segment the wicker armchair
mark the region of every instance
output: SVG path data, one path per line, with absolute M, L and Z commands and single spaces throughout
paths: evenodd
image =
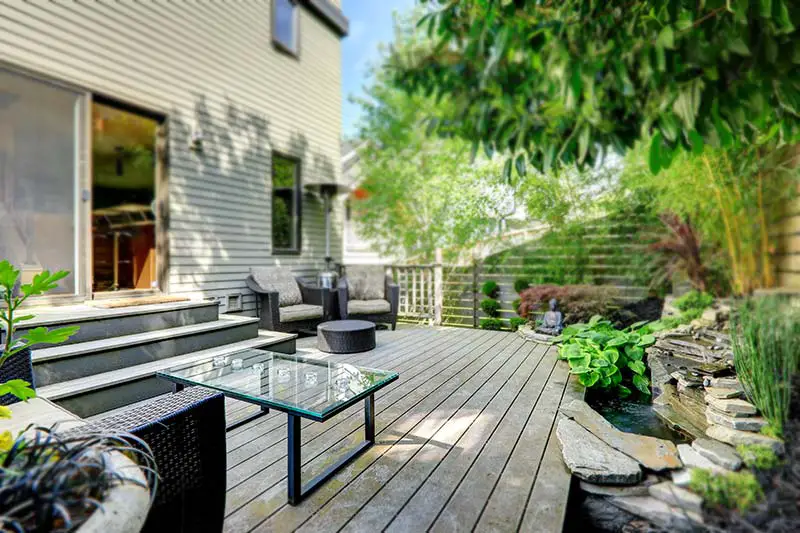
M 251 269 L 251 273 L 246 279 L 246 285 L 257 295 L 257 308 L 261 328 L 274 331 L 288 332 L 313 331 L 321 323 L 330 319 L 333 308 L 331 291 L 325 288 L 309 287 L 287 270 L 277 267 L 261 267 Z
M 199 532 L 216 533 L 222 531 L 224 515 L 226 480 L 226 429 L 224 395 L 203 388 L 191 387 L 177 393 L 162 397 L 144 405 L 92 422 L 96 426 L 106 429 L 133 433 L 148 443 L 154 455 L 159 476 L 159 482 L 154 503 L 142 532 Z
M 384 267 L 348 267 L 345 275 L 340 280 L 337 288 L 340 319 L 355 319 L 387 324 L 394 330 L 396 326 L 399 304 L 399 286 L 393 283 L 392 279 L 386 275 Z

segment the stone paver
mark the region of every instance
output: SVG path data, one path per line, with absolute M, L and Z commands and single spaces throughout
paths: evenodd
M 650 495 L 670 505 L 683 509 L 697 513 L 702 513 L 703 498 L 700 496 L 684 488 L 678 486 L 671 482 L 667 481 L 650 486 L 649 491 Z
M 706 418 L 708 423 L 722 426 L 737 430 L 750 431 L 758 431 L 762 428 L 767 425 L 767 421 L 761 417 L 738 417 L 726 415 L 717 411 L 712 408 L 706 408 Z
M 718 425 L 712 424 L 707 428 L 706 432 L 707 436 L 734 446 L 742 444 L 753 444 L 766 446 L 772 449 L 775 453 L 782 454 L 784 450 L 784 443 L 780 440 L 757 433 L 746 431 L 741 431 Z
M 692 442 L 692 448 L 696 450 L 699 454 L 718 465 L 731 470 L 738 470 L 742 464 L 742 460 L 733 447 L 717 440 L 705 438 L 699 438 Z
M 601 440 L 574 421 L 566 418 L 559 421 L 556 434 L 560 444 L 564 461 L 567 466 L 576 477 L 589 482 L 603 484 L 628 485 L 638 483 L 642 478 L 642 472 L 637 462 L 626 455 L 616 450 Z

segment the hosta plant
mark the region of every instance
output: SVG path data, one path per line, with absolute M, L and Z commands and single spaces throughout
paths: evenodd
M 570 373 L 578 375 L 579 382 L 587 388 L 605 389 L 625 397 L 633 393 L 631 386 L 646 395 L 650 395 L 650 383 L 646 373 L 647 368 L 644 362 L 644 349 L 656 341 L 645 322 L 638 322 L 622 330 L 615 329 L 611 322 L 596 314 L 586 323 L 579 323 L 568 326 L 556 340 L 562 342 L 558 356 L 569 363 Z

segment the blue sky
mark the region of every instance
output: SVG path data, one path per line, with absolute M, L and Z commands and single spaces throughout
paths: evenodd
M 361 94 L 362 88 L 367 80 L 367 69 L 379 57 L 378 44 L 391 42 L 393 35 L 392 11 L 405 12 L 414 6 L 415 0 L 342 0 L 342 8 L 350 23 L 350 32 L 342 44 L 342 61 L 343 133 L 346 137 L 357 133 L 356 126 L 359 116 L 359 106 L 349 102 L 349 96 Z

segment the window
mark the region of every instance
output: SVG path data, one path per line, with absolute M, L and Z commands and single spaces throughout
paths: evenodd
M 272 239 L 273 253 L 300 253 L 301 206 L 300 171 L 300 165 L 298 160 L 272 153 Z
M 273 0 L 273 21 L 272 25 L 273 41 L 279 48 L 296 56 L 298 52 L 298 7 L 295 0 Z

